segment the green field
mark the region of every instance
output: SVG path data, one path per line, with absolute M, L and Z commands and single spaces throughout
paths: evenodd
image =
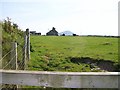
M 78 63 L 72 62 L 72 59 L 84 59 L 86 58 L 94 60 L 100 60 L 116 62 L 117 64 L 118 60 L 118 38 L 104 37 L 90 37 L 74 36 L 76 37 L 70 36 L 31 36 L 31 47 L 32 45 L 31 52 L 31 59 L 28 64 L 28 69 L 32 70 L 36 70 L 53 71 L 74 71 L 78 72 L 85 71 L 91 71 L 91 68 L 89 64 L 83 63 Z

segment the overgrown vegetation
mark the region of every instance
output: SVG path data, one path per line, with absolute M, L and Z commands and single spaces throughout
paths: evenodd
M 75 63 L 74 60 L 78 60 L 79 61 L 88 57 L 88 59 L 94 60 L 97 64 L 97 62 L 101 60 L 103 61 L 107 61 L 113 63 L 112 66 L 117 65 L 118 61 L 118 38 L 99 37 L 85 37 L 75 36 L 77 37 L 69 36 L 64 36 L 66 37 L 60 36 L 31 36 L 31 44 L 32 46 L 31 59 L 29 63 L 29 69 L 32 70 L 36 70 L 43 71 L 41 70 L 48 71 L 69 71 L 82 72 L 96 71 L 105 71 L 100 69 L 99 64 L 98 65 L 94 65 L 95 63 L 88 63 L 90 62 L 82 63 Z M 108 66 L 108 68 L 110 67 L 111 69 L 111 66 Z M 113 67 L 116 68 L 117 68 L 117 66 Z M 102 62 L 105 63 L 107 62 Z M 112 64 L 108 64 L 110 65 Z
M 19 28 L 17 24 L 13 23 L 12 22 L 10 18 L 8 16 L 7 19 L 3 21 L 0 22 L 0 23 L 2 26 L 2 28 L 0 29 L 2 32 L 2 56 L 3 56 L 9 52 L 11 50 L 12 42 L 17 42 L 18 46 L 18 51 L 22 49 L 23 47 L 24 40 L 23 37 L 23 31 L 20 29 Z M 6 65 L 7 62 L 9 62 L 11 57 L 9 56 L 12 54 L 8 54 L 4 59 L 3 62 L 3 66 Z M 18 60 L 19 62 L 22 57 L 22 54 L 21 56 L 18 56 Z M 9 70 L 9 67 L 8 68 Z

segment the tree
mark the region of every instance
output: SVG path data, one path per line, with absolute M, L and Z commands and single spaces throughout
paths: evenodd
M 73 36 L 78 36 L 75 34 L 73 34 Z
M 14 23 L 13 22 L 13 27 L 14 29 L 18 29 L 18 25 Z
M 8 16 L 7 18 L 8 26 L 8 30 L 11 31 L 12 31 L 11 25 L 11 21 L 9 20 L 11 20 Z
M 62 34 L 62 36 L 65 36 L 65 34 Z
M 7 20 L 4 20 L 3 25 L 3 29 L 7 32 L 11 32 L 12 30 L 11 20 L 10 22 L 11 19 L 8 17 L 7 16 Z

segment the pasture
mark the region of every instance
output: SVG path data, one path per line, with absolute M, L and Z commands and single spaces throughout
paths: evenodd
M 100 69 L 94 69 L 99 67 L 98 66 L 102 65 L 102 64 L 93 65 L 97 63 L 95 62 L 99 62 L 101 63 L 101 61 L 106 63 L 108 69 L 109 68 L 113 68 L 108 66 L 112 64 L 107 64 L 106 62 L 110 62 L 115 64 L 118 63 L 118 38 L 104 37 L 92 37 L 74 36 L 76 37 L 70 36 L 32 36 L 31 34 L 31 59 L 28 64 L 28 69 L 32 70 L 36 70 L 43 71 L 41 70 L 48 71 L 69 71 L 82 72 L 86 71 L 88 72 L 92 70 L 93 71 L 105 71 Z M 112 66 L 114 66 L 113 64 Z

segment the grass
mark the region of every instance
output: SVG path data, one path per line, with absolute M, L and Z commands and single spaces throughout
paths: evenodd
M 86 71 L 90 71 L 90 67 L 85 64 L 78 64 L 80 65 L 71 62 L 70 59 L 70 58 L 74 57 L 78 58 L 79 57 L 87 57 L 95 59 L 98 59 L 109 60 L 117 63 L 118 61 L 118 38 L 99 37 L 85 37 L 75 36 L 77 37 L 69 36 L 31 36 L 31 47 L 32 45 L 31 59 L 28 65 L 29 69 L 34 70 L 54 71 L 79 71 L 77 72 Z

